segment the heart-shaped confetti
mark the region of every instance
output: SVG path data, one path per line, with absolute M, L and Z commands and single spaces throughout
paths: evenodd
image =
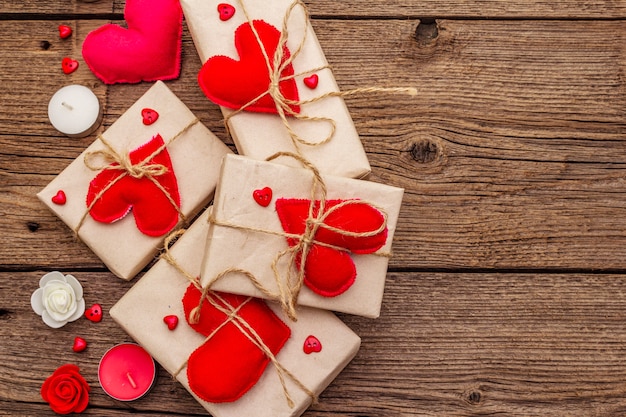
M 51 201 L 55 204 L 59 205 L 63 205 L 66 203 L 67 199 L 66 200 L 66 195 L 63 190 L 59 190 L 51 199 Z
M 87 343 L 86 340 L 81 337 L 75 337 L 73 344 L 72 350 L 75 352 L 80 352 L 84 351 L 87 347 Z
M 150 125 L 157 121 L 159 117 L 159 113 L 157 111 L 150 108 L 143 108 L 141 112 L 142 117 L 142 121 L 144 125 Z
M 317 353 L 321 351 L 322 349 L 322 344 L 315 336 L 311 335 L 306 338 L 306 339 L 303 346 L 303 350 L 306 354 Z
M 102 308 L 100 304 L 95 304 L 85 311 L 85 317 L 89 320 L 96 323 L 101 321 L 102 319 L 103 314 L 102 312 Z
M 175 315 L 168 315 L 163 318 L 164 323 L 167 325 L 168 329 L 172 331 L 173 330 L 177 327 L 179 320 L 177 316 Z
M 72 34 L 72 29 L 70 26 L 64 25 L 58 25 L 59 35 L 61 39 L 65 39 L 71 36 Z
M 75 60 L 68 57 L 64 57 L 62 60 L 62 69 L 65 74 L 70 74 L 74 72 L 78 67 L 79 63 Z
M 319 78 L 317 74 L 312 74 L 311 76 L 307 77 L 304 78 L 304 83 L 307 87 L 311 89 L 315 89 L 317 87 L 319 80 Z
M 258 204 L 263 207 L 267 207 L 271 202 L 272 198 L 272 190 L 270 187 L 266 187 L 262 189 L 253 190 L 253 197 L 254 199 L 257 203 Z
M 236 9 L 231 5 L 226 3 L 222 3 L 217 6 L 217 8 L 219 15 L 221 21 L 226 21 L 230 19 L 234 16 Z

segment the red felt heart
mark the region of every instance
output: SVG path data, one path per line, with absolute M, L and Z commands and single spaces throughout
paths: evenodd
M 307 77 L 305 77 L 303 81 L 306 86 L 311 89 L 315 89 L 316 88 L 318 84 L 319 78 L 317 74 L 312 74 L 311 76 Z
M 61 39 L 65 39 L 71 36 L 72 34 L 72 29 L 70 26 L 64 25 L 58 25 L 59 35 Z
M 126 0 L 124 16 L 127 24 L 127 29 L 115 24 L 107 24 L 89 33 L 83 43 L 83 58 L 94 74 L 107 84 L 122 83 L 134 83 L 145 81 L 167 80 L 177 78 L 180 72 L 182 29 L 182 10 L 178 0 Z
M 59 190 L 51 199 L 51 201 L 55 204 L 60 205 L 64 205 L 66 202 L 66 195 L 63 190 Z
M 244 23 L 235 30 L 235 46 L 239 55 L 238 61 L 225 56 L 213 56 L 203 65 L 198 75 L 198 81 L 202 90 L 210 100 L 221 106 L 255 112 L 277 113 L 276 104 L 268 92 L 270 85 L 270 75 L 263 52 L 265 50 L 273 69 L 273 58 L 276 52 L 281 35 L 279 30 L 262 20 L 254 20 L 253 24 L 263 45 L 263 51 L 249 23 Z M 287 100 L 299 101 L 297 86 L 294 78 L 287 78 L 279 81 L 279 90 Z M 289 63 L 281 73 L 281 78 L 289 77 L 294 75 L 293 67 Z M 289 49 L 284 45 L 283 54 L 283 62 L 290 57 Z M 293 104 L 288 107 L 294 113 L 300 113 L 300 105 Z
M 269 187 L 265 187 L 262 189 L 258 189 L 253 191 L 253 197 L 254 199 L 257 203 L 258 204 L 263 207 L 267 207 L 271 202 L 272 198 L 272 189 Z
M 65 74 L 70 74 L 74 72 L 78 67 L 79 63 L 75 60 L 68 57 L 63 57 L 61 65 L 62 65 L 62 69 Z
M 150 125 L 157 121 L 159 117 L 159 116 L 158 112 L 152 109 L 148 108 L 144 108 L 141 112 L 142 116 L 142 121 L 144 125 Z
M 75 337 L 73 344 L 72 350 L 77 353 L 83 351 L 87 348 L 87 344 L 86 340 L 81 337 Z
M 306 338 L 306 339 L 303 346 L 303 350 L 306 354 L 317 353 L 321 351 L 322 349 L 322 344 L 315 336 L 311 335 Z
M 88 309 L 84 313 L 86 318 L 91 321 L 96 323 L 101 321 L 103 315 L 102 308 L 100 304 L 94 304 Z
M 91 208 L 89 212 L 94 220 L 105 223 L 111 223 L 121 219 L 132 210 L 137 228 L 144 234 L 155 237 L 163 235 L 171 230 L 178 223 L 179 217 L 180 197 L 176 178 L 168 151 L 164 147 L 160 152 L 147 161 L 148 164 L 157 164 L 165 167 L 167 172 L 151 177 L 158 183 L 160 187 L 147 177 L 135 178 L 123 171 L 115 169 L 104 169 L 91 181 L 88 191 L 86 205 Z M 160 135 L 156 135 L 150 141 L 128 154 L 132 164 L 137 164 L 143 161 L 163 146 L 164 142 Z M 106 188 L 104 194 L 94 202 L 95 198 Z M 163 190 L 167 191 L 172 201 L 168 197 Z M 116 162 L 111 166 L 119 166 Z M 113 185 L 109 183 L 118 180 Z
M 235 9 L 232 5 L 225 3 L 220 3 L 222 4 L 218 4 L 217 8 L 219 15 L 221 21 L 226 21 L 230 19 L 234 16 L 236 10 Z
M 189 325 L 204 336 L 213 335 L 190 355 L 187 366 L 187 374 L 190 386 L 195 394 L 205 401 L 216 403 L 236 401 L 255 385 L 271 360 L 231 321 L 224 324 L 228 317 L 204 299 L 201 309 L 199 322 Z M 237 313 L 258 335 L 273 355 L 277 355 L 291 335 L 290 328 L 277 317 L 264 301 L 249 297 L 217 292 L 210 296 L 219 305 L 228 309 L 240 307 Z M 201 293 L 194 285 L 190 285 L 183 298 L 184 312 L 188 321 L 192 310 L 199 305 Z M 252 334 L 245 326 L 240 326 L 248 335 Z
M 179 320 L 177 316 L 175 315 L 168 315 L 163 318 L 164 323 L 166 324 L 169 330 L 173 330 L 177 327 Z
M 336 296 L 343 293 L 354 283 L 356 276 L 356 268 L 349 252 L 313 243 L 308 252 L 304 269 L 304 284 L 318 294 L 328 297 Z M 384 223 L 384 217 L 380 211 L 366 203 L 354 199 L 352 203 L 333 208 L 345 200 L 327 200 L 324 212 L 328 214 L 323 223 L 334 228 L 348 232 L 361 233 L 377 231 Z M 387 239 L 387 228 L 371 236 L 347 236 L 335 231 L 320 226 L 312 240 L 340 248 L 344 248 L 354 254 L 366 254 L 375 252 L 383 246 Z M 277 199 L 276 204 L 277 213 L 283 228 L 287 233 L 300 235 L 304 234 L 309 213 L 310 200 L 298 199 Z M 313 208 L 313 216 L 318 216 L 320 202 L 316 201 Z M 293 246 L 298 243 L 297 239 L 287 237 L 288 245 Z M 301 252 L 296 258 L 297 267 L 300 267 Z

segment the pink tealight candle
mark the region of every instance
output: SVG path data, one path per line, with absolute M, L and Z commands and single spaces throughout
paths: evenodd
M 122 401 L 130 401 L 138 399 L 147 393 L 152 386 L 156 377 L 156 366 L 154 361 L 147 351 L 138 345 L 131 343 L 123 343 L 113 347 L 106 352 L 101 359 L 98 370 L 98 376 L 100 384 L 105 392 L 113 398 Z

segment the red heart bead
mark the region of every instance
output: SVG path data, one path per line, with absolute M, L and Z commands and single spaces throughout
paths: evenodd
M 70 26 L 64 25 L 58 25 L 59 35 L 61 39 L 65 39 L 71 36 L 72 34 L 72 29 Z
M 78 67 L 79 63 L 75 60 L 68 57 L 64 57 L 62 61 L 62 69 L 65 74 L 70 74 L 74 72 Z
M 179 320 L 177 316 L 175 315 L 168 315 L 163 318 L 164 323 L 166 324 L 169 330 L 173 330 L 177 327 Z
M 306 338 L 306 339 L 303 346 L 303 350 L 306 354 L 317 353 L 321 351 L 322 349 L 322 344 L 315 336 L 311 335 Z
M 156 111 L 152 109 L 148 108 L 144 108 L 141 113 L 142 115 L 142 121 L 144 125 L 150 125 L 157 121 L 159 117 L 159 113 Z
M 56 194 L 56 195 L 51 198 L 52 202 L 55 204 L 60 205 L 64 205 L 66 202 L 66 195 L 63 190 L 59 190 Z
M 226 3 L 222 3 L 217 6 L 218 13 L 219 11 L 220 20 L 225 21 L 229 20 L 230 19 L 234 16 L 236 9 L 231 5 Z
M 85 317 L 89 320 L 96 323 L 101 321 L 102 319 L 103 314 L 102 312 L 102 308 L 100 304 L 95 304 L 85 311 Z
M 254 199 L 257 203 L 258 204 L 263 207 L 267 207 L 271 202 L 272 198 L 272 189 L 268 187 L 264 187 L 266 188 L 254 190 L 253 193 L 253 197 Z
M 81 337 L 75 337 L 72 349 L 75 352 L 80 352 L 84 351 L 87 347 L 87 343 L 86 340 Z
M 311 89 L 315 89 L 316 88 L 318 84 L 319 78 L 317 74 L 314 74 L 310 76 L 303 79 L 304 83 L 307 87 Z

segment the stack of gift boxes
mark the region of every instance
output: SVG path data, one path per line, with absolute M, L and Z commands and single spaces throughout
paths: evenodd
M 220 105 L 239 154 L 235 155 L 197 119 L 163 82 L 158 81 L 38 195 L 119 277 L 130 280 L 161 251 L 160 258 L 110 310 L 110 315 L 200 402 L 213 416 L 299 416 L 358 352 L 361 339 L 330 311 L 376 318 L 380 312 L 389 255 L 404 190 L 365 180 L 370 168 L 359 137 L 301 3 L 284 0 L 268 2 L 240 2 L 233 6 L 214 0 L 182 0 L 183 12 L 203 65 L 198 77 L 199 85 L 210 100 Z M 162 319 L 175 314 L 181 323 L 171 331 Z M 68 196 L 63 205 L 53 200 L 60 189 Z

